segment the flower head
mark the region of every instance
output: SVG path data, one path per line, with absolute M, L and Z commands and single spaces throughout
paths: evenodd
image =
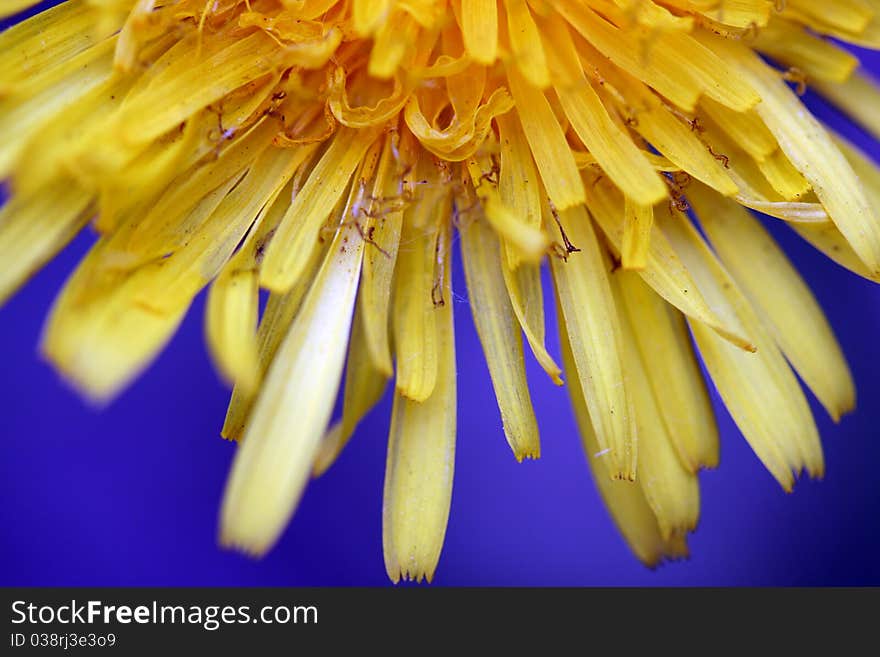
M 391 579 L 432 577 L 442 547 L 452 490 L 456 429 L 456 371 L 450 274 L 454 235 L 459 235 L 469 298 L 511 449 L 519 461 L 541 454 L 526 378 L 523 340 L 554 383 L 568 386 L 589 463 L 608 508 L 636 555 L 649 565 L 684 555 L 699 514 L 698 470 L 718 464 L 718 434 L 694 346 L 731 414 L 763 464 L 787 491 L 802 471 L 818 478 L 825 470 L 819 436 L 792 366 L 835 420 L 853 408 L 856 394 L 844 357 L 814 298 L 749 208 L 785 222 L 826 255 L 864 277 L 880 280 L 880 173 L 863 154 L 815 120 L 797 95 L 808 83 L 876 133 L 878 93 L 850 53 L 825 37 L 880 48 L 879 1 L 717 0 L 68 0 L 7 30 L 0 37 L 0 177 L 8 180 L 12 198 L 0 210 L 0 302 L 89 223 L 100 237 L 64 287 L 51 313 L 42 343 L 45 356 L 90 399 L 107 402 L 136 377 L 170 339 L 196 294 L 208 286 L 206 334 L 219 371 L 234 387 L 222 435 L 241 442 L 222 505 L 221 542 L 260 555 L 277 541 L 311 476 L 328 468 L 394 378 L 383 515 L 385 563 Z M 561 368 L 545 347 L 541 263 L 550 263 L 561 336 Z M 342 419 L 329 426 L 344 370 Z M 24 0 L 0 11 L 10 13 L 35 3 Z M 271 293 L 261 314 L 259 290 Z

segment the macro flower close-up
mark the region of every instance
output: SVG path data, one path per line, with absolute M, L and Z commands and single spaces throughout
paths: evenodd
M 73 243 L 89 240 L 30 341 L 70 390 L 104 414 L 142 377 L 198 307 L 207 353 L 230 399 L 220 434 L 237 446 L 221 494 L 215 494 L 218 545 L 258 557 L 269 554 L 292 522 L 310 482 L 323 476 L 358 441 L 373 407 L 384 408 L 382 445 L 381 540 L 374 555 L 392 581 L 443 579 L 442 554 L 463 444 L 480 440 L 482 429 L 458 416 L 466 379 L 486 369 L 496 405 L 480 408 L 518 469 L 541 469 L 542 452 L 569 441 L 583 447 L 577 468 L 590 473 L 608 514 L 635 558 L 650 568 L 690 556 L 689 540 L 702 522 L 700 487 L 725 467 L 719 444 L 743 438 L 767 473 L 741 475 L 742 490 L 760 475 L 790 493 L 805 479 L 831 478 L 817 424 L 856 413 L 856 383 L 863 406 L 876 407 L 878 381 L 853 376 L 836 330 L 776 237 L 783 231 L 834 262 L 847 286 L 880 281 L 880 174 L 875 145 L 848 129 L 880 139 L 880 88 L 857 54 L 880 48 L 880 0 L 68 0 L 58 3 L 8 0 L 0 8 L 0 120 L 0 305 L 29 296 L 28 281 Z M 544 432 L 535 386 L 563 387 L 577 430 Z M 471 313 L 481 358 L 460 358 L 461 313 Z M 322 526 L 344 550 L 351 533 L 328 518 Z M 877 435 L 862 435 L 845 446 L 856 454 Z M 194 437 L 216 451 L 225 447 L 209 433 Z M 719 408 L 737 427 L 719 433 Z M 529 569 L 511 557 L 505 568 Z M 185 414 L 205 413 L 194 401 Z

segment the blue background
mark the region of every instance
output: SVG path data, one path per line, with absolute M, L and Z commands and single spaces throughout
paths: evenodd
M 85 232 L 0 311 L 0 527 L 0 585 L 386 585 L 381 546 L 381 504 L 389 399 L 369 416 L 336 465 L 309 488 L 294 520 L 273 552 L 259 562 L 217 548 L 217 508 L 234 449 L 218 437 L 229 394 L 213 371 L 202 342 L 203 297 L 199 297 L 173 342 L 144 376 L 108 408 L 98 412 L 84 404 L 38 356 L 36 349 L 43 321 L 55 293 L 94 238 Z M 702 474 L 702 520 L 690 542 L 692 558 L 649 571 L 632 556 L 606 513 L 590 479 L 564 389 L 558 389 L 530 362 L 530 379 L 542 435 L 542 460 L 517 465 L 505 442 L 490 383 L 464 294 L 460 264 L 455 271 L 460 404 L 455 484 L 448 532 L 435 583 L 448 585 L 880 585 L 880 378 L 876 346 L 880 328 L 880 288 L 839 268 L 777 223 L 769 223 L 824 307 L 850 361 L 859 391 L 858 411 L 835 426 L 811 396 L 811 403 L 825 444 L 828 474 L 823 482 L 800 481 L 793 495 L 784 494 L 760 465 L 715 396 L 722 441 L 722 467 Z M 817 114 L 866 146 L 880 162 L 880 146 L 812 97 Z M 547 330 L 553 354 L 558 352 L 552 315 Z M 880 70 L 880 57 L 864 54 L 872 70 Z

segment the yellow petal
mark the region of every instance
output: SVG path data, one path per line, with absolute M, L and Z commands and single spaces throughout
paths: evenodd
M 726 132 L 733 142 L 737 144 L 757 161 L 761 162 L 779 148 L 776 139 L 763 123 L 757 113 L 753 110 L 746 112 L 735 112 L 711 99 L 705 97 L 700 104 L 700 108 L 712 119 L 714 123 Z
M 566 324 L 577 369 L 577 381 L 571 384 L 581 386 L 601 448 L 608 451 L 604 461 L 612 478 L 633 480 L 636 475 L 636 438 L 630 398 L 623 376 L 622 351 L 623 346 L 618 312 L 610 289 L 607 272 L 589 216 L 581 205 L 561 213 L 560 220 L 570 240 L 581 251 L 570 254 L 566 261 L 551 257 L 552 271 L 562 314 L 558 322 Z
M 614 481 L 608 478 L 606 466 L 602 463 L 604 450 L 598 442 L 583 393 L 578 385 L 569 385 L 568 389 L 587 460 L 597 487 L 616 525 L 630 547 L 639 559 L 648 566 L 654 567 L 667 557 L 682 557 L 687 555 L 687 549 L 681 540 L 666 541 L 661 534 L 657 520 L 646 500 L 639 481 Z M 578 375 L 564 321 L 559 323 L 560 341 L 563 361 L 569 379 Z
M 838 0 L 834 2 L 820 7 L 814 2 L 810 0 L 789 0 L 784 8 L 783 16 L 794 18 L 819 31 L 827 31 L 832 28 L 846 32 L 851 32 L 857 34 L 864 31 L 873 16 L 873 11 L 862 0 Z
M 511 48 L 513 52 L 513 62 L 532 85 L 539 88 L 546 88 L 550 83 L 550 76 L 544 51 L 541 41 L 541 35 L 525 0 L 505 0 L 504 4 L 507 14 L 508 32 Z M 484 41 L 487 37 L 482 33 L 479 38 Z M 494 4 L 494 0 L 489 0 Z
M 450 162 L 463 160 L 472 157 L 485 140 L 491 128 L 491 120 L 496 116 L 509 111 L 513 106 L 513 102 L 505 89 L 497 88 L 484 103 L 471 105 L 462 112 L 456 112 L 455 117 L 445 129 L 437 129 L 422 112 L 418 95 L 411 96 L 406 106 L 404 115 L 409 128 L 419 139 L 421 146 L 443 159 Z
M 93 30 L 94 15 L 86 0 L 68 0 L 14 25 L 0 33 L 0 97 L 12 92 L 18 82 L 62 63 L 92 46 L 99 40 L 100 34 Z M 9 15 L 38 2 L 29 0 L 7 0 L 0 12 L 0 16 Z
M 763 28 L 768 22 L 771 15 L 778 6 L 768 0 L 725 0 L 724 4 L 711 0 L 673 0 L 673 6 L 691 8 L 711 20 L 721 25 L 739 28 Z
M 456 419 L 456 391 L 453 304 L 449 302 L 440 307 L 434 317 L 438 339 L 438 372 L 436 385 L 430 397 L 423 402 L 415 402 L 399 394 L 395 395 L 389 439 L 384 488 L 383 517 L 383 547 L 386 570 L 392 581 L 397 582 L 401 579 L 431 580 L 438 562 L 446 530 L 451 500 L 455 453 Z M 444 296 L 451 299 L 448 266 L 441 281 Z M 449 249 L 448 236 L 443 249 Z
M 688 197 L 709 239 L 721 259 L 764 318 L 771 333 L 787 358 L 834 419 L 852 410 L 855 404 L 855 387 L 844 356 L 830 326 L 813 295 L 772 238 L 754 217 L 736 203 L 714 195 L 710 191 L 695 185 L 689 191 Z
M 842 266 L 867 279 L 880 283 L 880 274 L 870 271 L 860 259 L 846 239 L 831 221 L 806 224 L 792 224 L 793 228 L 805 239 L 827 256 Z M 873 160 L 840 136 L 832 133 L 835 143 L 847 159 L 859 178 L 871 208 L 880 207 L 880 172 Z
M 552 44 L 550 53 L 558 59 L 576 63 L 575 80 L 563 86 L 557 84 L 555 88 L 561 105 L 575 132 L 602 168 L 625 194 L 644 205 L 653 205 L 667 196 L 667 189 L 647 159 L 629 137 L 614 122 L 580 67 L 580 60 L 568 30 L 562 22 L 549 20 L 545 23 L 549 31 L 546 37 Z
M 620 294 L 616 276 L 611 276 L 611 286 L 615 293 L 615 299 L 622 312 L 621 326 L 624 346 L 623 355 L 627 388 L 631 395 L 638 439 L 639 455 L 637 471 L 637 480 L 656 518 L 664 539 L 693 530 L 696 526 L 699 515 L 699 488 L 696 475 L 684 466 L 679 458 L 673 443 L 673 439 L 658 407 L 661 402 L 655 397 L 648 371 L 643 364 L 638 345 L 625 310 Z M 668 373 L 661 380 L 667 382 Z
M 478 219 L 460 227 L 462 250 L 470 305 L 494 387 L 506 437 L 517 459 L 538 458 L 540 454 L 538 429 L 527 384 L 521 337 L 513 310 L 506 292 L 502 268 L 500 244 L 490 228 Z
M 377 125 L 383 124 L 397 116 L 403 108 L 409 97 L 409 90 L 401 81 L 399 76 L 395 76 L 393 87 L 389 93 L 370 105 L 351 106 L 347 87 L 345 70 L 341 67 L 337 67 L 333 73 L 330 84 L 330 93 L 328 101 L 328 106 L 336 120 L 347 127 L 356 128 L 365 128 Z
M 16 96 L 0 97 L 0 132 L 4 137 L 0 144 L 0 178 L 8 177 L 12 170 L 12 165 L 29 138 L 60 111 L 77 100 L 83 95 L 107 82 L 112 74 L 113 39 L 108 39 L 93 47 L 85 50 L 61 64 L 29 78 L 16 87 Z
M 253 203 L 248 194 L 239 192 L 227 200 L 227 194 L 237 187 L 252 166 L 262 168 L 257 159 L 270 145 L 276 126 L 270 121 L 264 121 L 227 149 L 215 160 L 207 164 L 194 166 L 191 170 L 179 173 L 176 184 L 169 186 L 164 194 L 157 199 L 148 213 L 115 232 L 110 239 L 112 245 L 120 251 L 119 259 L 126 257 L 129 261 L 124 264 L 152 261 L 178 249 L 191 239 L 192 233 L 205 223 L 222 203 Z M 246 189 L 253 190 L 259 186 L 266 186 L 273 190 L 274 180 L 261 181 L 259 175 L 251 175 L 245 185 Z M 253 214 L 245 218 L 249 226 L 266 196 L 259 199 Z M 289 154 L 281 151 L 280 165 L 289 160 Z
M 84 150 L 94 151 L 96 141 L 106 141 L 104 129 L 108 115 L 115 111 L 131 84 L 131 80 L 114 76 L 109 80 L 90 89 L 64 108 L 63 119 L 50 121 L 29 137 L 16 157 L 13 184 L 16 194 L 31 194 L 58 175 L 71 176 L 86 188 L 93 189 L 100 184 L 93 179 L 94 172 L 87 166 L 83 167 L 78 160 Z
M 107 241 L 102 239 L 95 245 L 70 278 L 53 306 L 41 343 L 41 352 L 69 380 L 91 400 L 100 404 L 107 403 L 140 374 L 167 343 L 179 325 L 192 299 L 204 283 L 200 278 L 192 276 L 179 281 L 177 288 L 163 298 L 164 309 L 159 311 L 141 302 L 142 294 L 154 287 L 157 277 L 161 276 L 162 264 L 150 264 L 131 273 L 121 273 L 107 269 Z
M 725 339 L 743 349 L 754 350 L 750 337 L 743 334 L 737 325 L 726 323 L 713 311 L 703 298 L 686 266 L 672 248 L 663 234 L 654 230 L 648 246 L 645 268 L 638 272 L 648 285 L 671 304 L 687 315 L 709 326 Z M 625 224 L 624 217 L 624 200 L 616 190 L 605 181 L 601 180 L 587 186 L 590 191 L 588 203 L 590 211 L 613 247 L 619 254 L 622 250 Z M 657 212 L 662 214 L 665 210 L 658 206 Z
M 476 160 L 470 159 L 467 164 L 476 196 L 479 198 L 484 217 L 505 242 L 507 255 L 517 267 L 522 262 L 535 264 L 541 261 L 549 246 L 549 239 L 540 227 L 528 222 L 523 215 L 504 205 L 495 183 L 489 180 L 490 174 L 480 167 Z
M 513 270 L 506 259 L 502 264 L 502 271 L 507 292 L 514 313 L 537 361 L 556 385 L 562 385 L 561 370 L 545 347 L 545 331 L 543 290 L 541 280 L 541 265 L 522 265 Z
M 516 69 L 510 67 L 508 74 L 512 94 L 518 109 L 518 115 L 548 195 L 557 208 L 561 210 L 582 203 L 584 199 L 583 186 L 574 160 L 564 134 L 549 103 L 543 93 L 526 81 Z
M 337 133 L 297 194 L 287 213 L 279 226 L 261 269 L 261 284 L 274 291 L 286 291 L 292 286 L 303 271 L 311 254 L 318 248 L 318 241 L 321 228 L 344 193 L 352 175 L 376 137 L 375 130 L 342 128 Z
M 362 301 L 359 301 L 349 342 L 344 386 L 342 420 L 334 424 L 321 441 L 314 465 L 313 476 L 320 476 L 330 468 L 339 456 L 364 416 L 379 402 L 385 391 L 388 377 L 376 369 L 375 365 L 367 349 L 364 327 Z
M 415 19 L 408 13 L 394 10 L 386 20 L 380 23 L 375 37 L 369 60 L 368 71 L 370 75 L 379 78 L 391 78 L 403 61 L 407 53 L 407 46 L 415 42 L 418 31 L 418 25 Z
M 861 182 L 871 208 L 880 208 L 880 169 L 874 160 L 845 138 L 831 131 L 831 136 L 835 143 L 852 167 Z
M 757 105 L 760 98 L 748 84 L 730 71 L 724 60 L 709 47 L 705 46 L 687 34 L 672 30 L 663 31 L 653 35 L 650 41 L 644 41 L 643 35 L 634 30 L 619 29 L 598 15 L 586 4 L 556 0 L 553 4 L 581 35 L 613 63 L 650 86 L 682 108 L 688 110 L 693 109 L 700 96 L 704 94 L 735 110 L 744 111 Z
M 393 286 L 393 274 L 396 264 L 404 212 L 402 208 L 404 185 L 395 177 L 396 169 L 391 139 L 387 139 L 383 149 L 372 193 L 374 200 L 365 211 L 367 218 L 365 230 L 371 242 L 365 250 L 359 300 L 364 328 L 366 346 L 376 367 L 387 378 L 393 374 L 393 369 L 389 336 L 389 308 Z
M 72 181 L 63 178 L 54 180 L 46 189 L 40 189 L 28 196 L 16 195 L 0 208 L 0 262 L 4 263 L 0 270 L 0 305 L 6 301 L 21 285 L 69 242 L 85 224 L 89 217 L 86 211 L 92 196 Z
M 205 317 L 207 342 L 213 359 L 222 375 L 227 381 L 241 385 L 246 394 L 252 394 L 259 380 L 258 349 L 256 338 L 259 298 L 258 272 L 253 269 L 226 268 L 210 287 Z
M 525 223 L 540 228 L 542 219 L 540 193 L 536 183 L 538 174 L 525 135 L 519 122 L 513 113 L 506 113 L 495 118 L 499 129 L 500 152 L 500 169 L 498 179 L 498 187 L 503 205 L 507 207 Z
M 242 387 L 242 391 L 249 396 L 255 393 L 260 377 L 259 350 L 256 334 L 258 313 L 259 261 L 279 218 L 275 202 L 282 193 L 291 193 L 287 183 L 311 151 L 308 147 L 292 151 L 285 149 L 271 149 L 258 160 L 218 209 L 225 213 L 224 221 L 229 224 L 256 215 L 256 219 L 239 251 L 229 261 L 211 286 L 207 304 L 205 321 L 208 346 L 222 376 L 230 382 Z M 268 215 L 271 226 L 262 226 Z
M 494 62 L 497 56 L 498 38 L 498 31 L 497 0 L 461 0 L 461 28 L 465 46 L 468 53 L 476 62 L 488 65 Z
M 658 213 L 658 228 L 665 234 L 688 267 L 709 304 L 729 322 L 738 323 L 753 339 L 758 350 L 754 353 L 745 352 L 722 340 L 712 331 L 698 321 L 688 320 L 706 366 L 728 410 L 757 455 L 785 490 L 791 490 L 794 483 L 793 471 L 797 474 L 804 466 L 812 476 L 821 476 L 824 470 L 824 462 L 817 432 L 808 404 L 790 368 L 758 317 L 738 288 L 684 216 Z
M 364 244 L 357 241 L 353 229 L 344 227 L 338 234 L 299 315 L 279 347 L 256 402 L 232 466 L 221 510 L 221 543 L 254 554 L 263 554 L 275 543 L 292 515 L 311 473 L 319 442 L 328 424 L 341 377 L 351 324 Z
M 738 189 L 727 170 L 713 154 L 691 126 L 684 123 L 651 91 L 644 85 L 607 65 L 600 62 L 598 66 L 602 76 L 622 94 L 629 106 L 622 108 L 634 130 L 640 134 L 655 148 L 679 168 L 728 196 L 736 195 Z
M 195 53 L 195 46 L 188 40 L 178 42 L 162 59 L 163 67 L 158 67 L 159 75 L 143 77 L 127 97 L 117 118 L 119 134 L 124 140 L 134 143 L 149 141 L 177 126 L 197 111 L 218 100 L 237 88 L 271 72 L 279 62 L 277 43 L 264 32 L 254 32 L 246 37 L 232 41 L 223 39 L 210 40 L 200 53 Z
M 40 0 L 7 0 L 7 3 L 0 10 L 0 18 L 11 16 L 33 5 L 38 4 Z
M 845 158 L 836 147 L 828 134 L 781 78 L 750 50 L 739 44 L 724 42 L 723 50 L 740 75 L 744 77 L 760 92 L 763 102 L 756 108 L 768 127 L 776 136 L 782 149 L 794 165 L 810 183 L 831 218 L 848 240 L 870 271 L 880 273 L 880 223 L 876 222 L 858 179 Z
M 858 66 L 858 59 L 846 50 L 830 41 L 823 39 L 801 26 L 787 21 L 774 19 L 758 32 L 753 45 L 756 49 L 787 66 L 796 68 L 804 72 L 809 79 L 833 83 L 844 83 Z
M 880 82 L 866 71 L 859 71 L 845 82 L 834 84 L 819 82 L 813 84 L 814 88 L 877 138 L 880 139 L 880 114 L 874 110 L 880 103 Z
M 310 290 L 320 268 L 325 259 L 327 248 L 316 250 L 311 257 L 302 276 L 287 293 L 271 293 L 257 331 L 259 354 L 260 379 L 265 376 L 291 324 L 298 315 L 306 295 Z M 236 384 L 231 397 L 221 434 L 227 440 L 240 440 L 253 407 L 257 391 Z M 263 222 L 262 226 L 277 225 L 289 204 L 289 199 L 280 199 L 273 206 L 270 214 Z
M 405 223 L 397 264 L 392 323 L 397 365 L 396 387 L 401 395 L 416 402 L 423 402 L 431 396 L 437 380 L 440 354 L 437 316 L 447 304 L 439 283 L 436 266 L 440 257 L 449 257 L 439 251 L 443 246 L 442 226 L 451 208 L 448 198 L 445 203 L 432 207 L 435 220 L 428 228 L 416 228 Z
M 811 191 L 811 185 L 792 164 L 790 160 L 782 150 L 778 149 L 763 161 L 758 163 L 758 167 L 776 193 L 787 201 L 794 201 L 801 198 Z
M 866 279 L 876 282 L 880 282 L 880 273 L 871 272 L 860 259 L 841 232 L 831 221 L 825 223 L 793 224 L 792 228 L 804 239 L 836 263 Z
M 631 272 L 619 272 L 615 275 L 646 373 L 668 433 L 682 463 L 693 473 L 702 468 L 714 468 L 719 464 L 719 439 L 712 405 L 691 342 L 684 316 L 648 287 L 638 274 Z
M 498 175 L 498 189 L 502 206 L 506 208 L 522 223 L 540 230 L 542 221 L 541 197 L 540 186 L 536 184 L 538 173 L 527 141 L 519 121 L 513 113 L 506 113 L 495 118 L 499 130 L 500 156 L 500 169 Z M 516 248 L 505 248 L 508 264 L 514 270 L 523 264 L 520 250 Z
M 356 33 L 361 36 L 367 36 L 376 28 L 387 15 L 393 4 L 392 0 L 356 0 L 353 4 L 353 26 Z
M 653 222 L 653 207 L 634 203 L 627 197 L 625 202 L 623 236 L 621 247 L 621 259 L 623 268 L 637 270 L 644 269 L 647 263 L 648 252 L 650 247 L 651 229 Z

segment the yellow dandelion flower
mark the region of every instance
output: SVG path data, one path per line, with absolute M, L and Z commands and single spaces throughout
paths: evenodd
M 856 393 L 842 352 L 810 291 L 748 208 L 784 221 L 822 252 L 865 278 L 880 280 L 880 173 L 865 155 L 814 119 L 796 93 L 809 83 L 877 135 L 880 94 L 837 40 L 880 48 L 880 0 L 67 0 L 0 34 L 0 175 L 12 193 L 0 213 L 0 300 L 4 300 L 88 223 L 100 237 L 65 285 L 46 325 L 42 352 L 85 396 L 106 403 L 135 378 L 170 339 L 196 294 L 208 286 L 206 336 L 220 373 L 234 386 L 222 435 L 240 442 L 221 509 L 221 542 L 252 554 L 266 553 L 287 524 L 309 479 L 330 467 L 366 413 L 394 380 L 383 511 L 385 565 L 392 580 L 432 578 L 441 551 L 451 500 L 456 440 L 456 374 L 450 277 L 453 234 L 459 235 L 469 297 L 510 447 L 518 460 L 540 456 L 538 430 L 526 381 L 523 339 L 549 377 L 561 386 L 563 371 L 594 477 L 614 519 L 637 556 L 649 565 L 684 555 L 699 514 L 698 471 L 719 461 L 715 422 L 693 344 L 731 414 L 761 461 L 786 491 L 802 471 L 819 478 L 825 469 L 819 437 L 795 370 L 835 420 L 853 408 Z M 541 266 L 551 268 L 561 335 L 561 367 L 545 347 Z M 328 426 L 345 370 L 342 419 Z M 37 3 L 11 0 L 0 9 L 7 16 Z M 259 290 L 271 293 L 261 314 Z

